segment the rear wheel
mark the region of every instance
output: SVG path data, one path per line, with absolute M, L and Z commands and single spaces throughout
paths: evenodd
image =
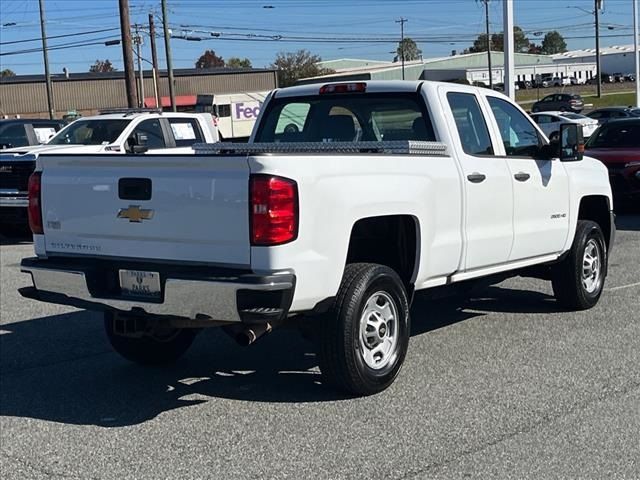
M 557 300 L 565 307 L 572 310 L 583 310 L 591 308 L 596 305 L 603 291 L 607 268 L 607 252 L 603 234 L 598 224 L 594 222 L 581 220 L 578 223 L 572 247 L 567 257 L 560 263 L 554 266 L 552 270 L 552 282 L 553 290 Z
M 113 349 L 123 357 L 132 362 L 144 365 L 164 365 L 176 362 L 189 348 L 198 333 L 198 329 L 175 328 L 145 321 L 144 319 L 114 315 L 106 312 L 104 320 L 106 334 Z
M 319 346 L 320 367 L 325 383 L 354 395 L 371 395 L 379 392 L 391 385 L 399 372 L 407 352 L 409 339 L 409 310 L 407 296 L 403 283 L 393 270 L 383 265 L 362 263 L 347 265 L 335 303 L 320 327 Z

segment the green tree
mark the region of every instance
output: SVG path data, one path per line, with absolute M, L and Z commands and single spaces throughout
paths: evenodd
M 523 31 L 519 26 L 514 26 L 514 51 L 518 53 L 528 53 L 531 47 L 531 43 Z M 487 36 L 483 33 L 478 36 L 471 47 L 469 47 L 468 52 L 470 53 L 487 52 Z M 491 51 L 504 51 L 504 38 L 503 33 L 495 33 L 491 35 Z
M 278 71 L 279 85 L 283 87 L 290 86 L 296 83 L 299 79 L 319 76 L 328 74 L 335 73 L 333 70 L 321 68 L 317 64 L 322 61 L 320 56 L 313 54 L 307 50 L 302 49 L 295 52 L 279 52 L 271 66 Z
M 117 70 L 110 61 L 109 58 L 105 60 L 96 60 L 94 64 L 90 66 L 89 72 L 93 73 L 97 73 L 112 72 Z
M 418 48 L 417 43 L 412 39 L 407 36 L 404 40 L 398 43 L 397 52 L 397 57 L 400 61 L 402 59 L 403 49 L 404 51 L 404 57 L 405 61 L 409 61 L 418 60 L 422 57 L 422 50 Z
M 206 50 L 198 59 L 195 64 L 195 68 L 200 69 L 221 67 L 225 67 L 225 62 L 222 57 L 216 55 L 214 50 Z
M 541 50 L 543 54 L 551 55 L 552 54 L 563 53 L 567 51 L 567 45 L 563 37 L 559 32 L 555 31 L 551 31 L 546 34 L 542 42 Z
M 243 68 L 247 69 L 252 68 L 252 66 L 251 61 L 247 58 L 242 59 L 238 57 L 230 57 L 226 62 L 226 66 L 232 68 Z
M 0 78 L 12 77 L 16 76 L 15 72 L 9 69 L 5 69 L 1 71 L 0 72 Z

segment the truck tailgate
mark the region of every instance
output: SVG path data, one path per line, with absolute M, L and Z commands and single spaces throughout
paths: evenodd
M 78 155 L 74 156 L 42 156 L 37 162 L 44 167 L 42 177 L 42 207 L 46 252 L 50 255 L 84 255 L 184 262 L 192 262 L 242 266 L 250 264 L 250 248 L 248 212 L 249 169 L 246 158 L 203 155 L 155 156 Z

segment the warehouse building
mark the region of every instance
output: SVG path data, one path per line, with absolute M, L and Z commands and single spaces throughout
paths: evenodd
M 608 74 L 621 73 L 626 75 L 635 71 L 635 58 L 633 45 L 624 45 L 618 46 L 605 47 L 600 49 L 601 64 L 602 72 Z M 596 49 L 584 49 L 582 50 L 576 50 L 554 55 L 551 56 L 554 62 L 565 64 L 574 64 L 595 63 L 596 59 Z
M 489 85 L 489 75 L 487 65 L 487 52 L 426 59 L 404 63 L 404 78 L 408 80 L 465 81 L 470 83 L 479 82 Z M 551 56 L 515 53 L 514 57 L 516 81 L 533 81 L 537 75 L 549 74 L 560 77 L 575 77 L 581 84 L 595 76 L 596 69 L 595 62 L 566 62 L 555 61 Z M 301 80 L 299 84 L 314 83 L 321 81 L 366 80 L 393 80 L 402 79 L 403 73 L 401 64 L 397 62 L 373 62 L 369 60 L 347 59 L 319 62 L 321 67 L 336 70 L 335 74 Z M 494 84 L 504 82 L 504 52 L 492 52 L 492 77 Z
M 82 115 L 94 115 L 101 109 L 123 107 L 127 107 L 124 72 L 110 72 L 108 73 L 86 73 L 52 76 L 52 87 L 56 117 L 61 117 L 72 111 Z M 239 69 L 217 68 L 215 69 L 175 69 L 174 73 L 176 104 L 179 110 L 191 110 L 195 105 L 197 94 L 225 94 L 264 91 L 272 90 L 277 87 L 277 71 L 268 69 Z M 24 117 L 48 117 L 48 111 L 45 78 L 41 75 L 7 77 L 0 79 L 0 117 L 14 117 L 18 115 Z M 145 106 L 155 108 L 154 83 L 151 71 L 146 71 L 144 77 Z M 166 108 L 169 104 L 168 80 L 166 71 L 161 71 L 157 87 L 162 106 Z

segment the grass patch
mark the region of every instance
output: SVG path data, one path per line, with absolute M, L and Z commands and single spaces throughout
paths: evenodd
M 628 106 L 635 105 L 636 101 L 635 93 L 631 92 L 632 93 L 623 93 L 603 95 L 600 99 L 596 96 L 587 96 L 583 97 L 585 104 L 593 104 L 593 109 L 614 106 Z

